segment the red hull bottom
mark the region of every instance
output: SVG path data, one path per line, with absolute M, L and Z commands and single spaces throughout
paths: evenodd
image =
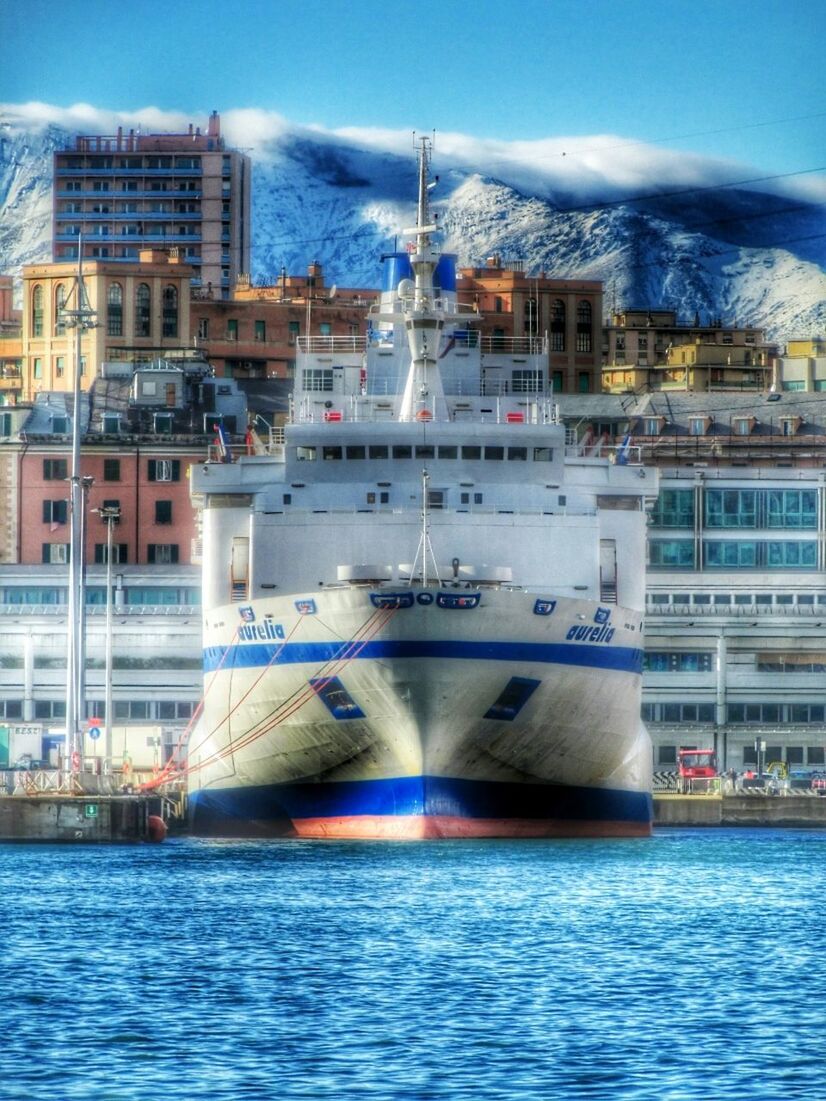
M 302 838 L 412 840 L 475 838 L 567 838 L 646 837 L 651 836 L 652 828 L 649 822 L 627 821 L 594 821 L 494 818 L 472 818 L 456 816 L 404 815 L 353 815 L 355 816 L 293 819 L 293 825 L 296 835 Z

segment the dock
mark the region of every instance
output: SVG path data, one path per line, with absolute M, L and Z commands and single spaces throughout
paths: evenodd
M 792 792 L 774 795 L 761 793 L 715 793 L 706 794 L 674 794 L 654 793 L 654 820 L 656 826 L 703 826 L 817 828 L 826 828 L 826 797 Z
M 66 778 L 55 770 L 0 770 L 0 841 L 90 843 L 127 843 L 161 841 L 166 835 L 169 823 L 179 828 L 185 814 L 184 799 L 155 792 L 119 791 L 114 788 L 111 778 L 81 773 Z

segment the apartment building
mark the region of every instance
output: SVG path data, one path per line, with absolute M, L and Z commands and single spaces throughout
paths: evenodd
M 251 204 L 250 199 L 250 160 L 244 153 L 227 148 L 221 133 L 219 114 L 213 111 L 204 132 L 191 124 L 186 133 L 147 133 L 119 128 L 114 136 L 77 136 L 72 147 L 54 153 L 53 260 L 60 262 L 77 259 L 81 239 L 84 259 L 133 263 L 143 248 L 178 249 L 183 260 L 193 268 L 192 282 L 216 299 L 227 298 L 240 273 L 250 271 Z

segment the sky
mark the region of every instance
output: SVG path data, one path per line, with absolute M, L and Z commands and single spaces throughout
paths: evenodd
M 555 141 L 555 156 L 566 156 L 565 141 L 581 152 L 593 136 L 602 150 L 649 146 L 737 162 L 770 174 L 826 177 L 826 89 L 821 46 L 826 36 L 825 0 L 591 0 L 422 0 L 396 4 L 371 0 L 191 0 L 132 0 L 128 5 L 105 0 L 0 0 L 0 104 L 40 104 L 51 110 L 80 104 L 127 115 L 151 107 L 197 121 L 210 112 L 247 111 L 251 126 L 278 121 L 359 135 L 435 131 L 498 143 Z

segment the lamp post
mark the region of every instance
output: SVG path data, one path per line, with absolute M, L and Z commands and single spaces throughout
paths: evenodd
M 75 295 L 74 308 L 70 309 L 65 303 L 60 310 L 60 316 L 69 337 L 69 330 L 74 329 L 74 357 L 72 423 L 72 446 L 70 482 L 70 522 L 66 707 L 66 726 L 63 770 L 66 784 L 71 783 L 71 775 L 80 770 L 80 691 L 83 674 L 84 606 L 80 603 L 82 596 L 83 544 L 82 539 L 84 492 L 80 471 L 81 449 L 81 404 L 82 338 L 84 333 L 97 326 L 96 313 L 90 306 L 83 281 L 82 266 L 82 239 L 78 241 L 78 271 L 71 294 Z
M 120 521 L 120 507 L 113 505 L 104 505 L 96 510 L 107 527 L 106 558 L 106 628 L 105 651 L 105 718 L 104 767 L 111 769 L 113 748 L 112 725 L 112 624 L 113 609 L 112 570 L 113 528 Z

